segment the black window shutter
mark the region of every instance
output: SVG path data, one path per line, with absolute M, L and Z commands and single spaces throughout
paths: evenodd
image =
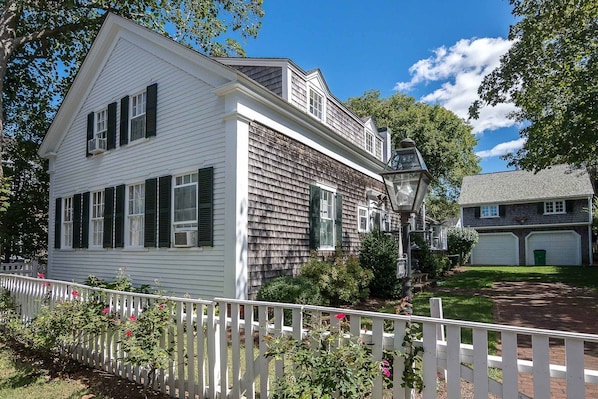
M 158 247 L 170 247 L 171 225 L 171 198 L 172 176 L 168 175 L 159 177 L 159 216 L 158 239 Z
M 506 206 L 504 205 L 499 205 L 499 215 L 500 217 L 504 217 L 506 214 Z
M 342 248 L 342 195 L 337 193 L 335 203 L 335 232 L 336 246 Z M 377 226 L 380 227 L 380 225 L 378 222 Z M 378 218 L 380 216 L 378 212 Z
M 475 207 L 474 210 L 474 217 L 476 218 L 480 218 L 481 214 L 481 207 Z
M 572 213 L 574 209 L 574 201 L 572 200 L 566 200 L 565 203 L 565 207 L 566 213 Z
M 92 112 L 88 114 L 87 119 L 87 133 L 86 138 L 87 138 L 85 142 L 86 156 L 88 157 L 92 155 L 88 150 L 88 141 L 94 138 L 94 128 L 95 114 L 96 113 Z
M 145 181 L 145 203 L 144 226 L 144 247 L 156 247 L 156 238 L 157 216 L 157 178 L 153 178 Z
M 60 197 L 55 199 L 55 218 L 54 229 L 55 227 L 54 236 L 54 248 L 59 249 L 61 246 L 61 227 L 62 221 L 61 217 L 62 213 L 62 202 Z
M 89 248 L 89 235 L 90 213 L 90 192 L 86 192 L 82 194 L 82 224 L 81 235 L 82 233 L 81 240 L 81 248 Z
M 120 185 L 116 187 L 116 199 L 114 219 L 114 246 L 117 248 L 124 248 L 124 224 L 125 200 L 125 185 Z
M 121 98 L 120 121 L 119 142 L 120 146 L 124 146 L 128 143 L 129 117 L 129 96 Z
M 107 150 L 114 149 L 116 146 L 116 125 L 117 103 L 115 102 L 108 104 L 107 113 Z
M 198 246 L 213 246 L 213 167 L 199 169 L 198 174 Z
M 81 206 L 82 194 L 75 194 L 73 197 L 73 235 L 72 248 L 81 248 L 81 232 L 82 210 Z
M 146 138 L 156 136 L 156 125 L 157 103 L 157 82 L 147 87 L 146 108 Z
M 315 250 L 319 247 L 320 241 L 320 210 L 321 190 L 318 186 L 310 185 L 310 198 L 309 202 L 310 206 L 309 213 L 309 239 L 310 249 Z
M 537 205 L 537 213 L 540 214 L 544 214 L 544 202 L 538 202 Z
M 114 187 L 109 187 L 104 189 L 104 211 L 103 224 L 104 222 L 103 231 L 103 248 L 113 248 L 113 228 L 114 206 L 114 194 L 115 192 Z

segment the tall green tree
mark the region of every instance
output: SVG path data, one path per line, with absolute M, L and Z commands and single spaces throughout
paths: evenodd
M 454 216 L 458 209 L 455 202 L 459 194 L 462 176 L 480 173 L 479 160 L 474 151 L 477 141 L 472 132 L 472 128 L 467 123 L 450 111 L 438 105 L 431 105 L 419 102 L 412 97 L 398 93 L 386 98 L 381 98 L 378 90 L 370 90 L 359 97 L 349 98 L 347 106 L 360 117 L 372 116 L 379 127 L 387 127 L 391 129 L 393 143 L 396 149 L 403 138 L 410 138 L 414 140 L 425 161 L 428 168 L 434 179 L 430 196 L 435 200 L 431 216 L 437 219 L 443 219 Z
M 55 110 L 90 46 L 108 12 L 114 13 L 130 19 L 210 55 L 245 55 L 241 45 L 233 36 L 241 40 L 256 37 L 263 17 L 262 0 L 16 0 L 0 0 L 0 157 L 4 134 L 9 135 L 19 140 L 23 137 L 39 141 L 46 131 Z M 0 161 L 0 184 L 4 175 Z
M 519 109 L 511 115 L 516 121 L 525 123 L 519 134 L 527 140 L 522 149 L 509 157 L 511 164 L 530 170 L 539 170 L 554 164 L 565 163 L 594 167 L 598 165 L 598 0 L 510 0 L 517 22 L 510 27 L 509 39 L 514 41 L 513 46 L 502 58 L 498 68 L 485 77 L 478 91 L 480 98 L 470 109 L 470 116 L 477 117 L 481 106 L 510 102 L 515 104 Z
M 37 218 L 38 227 L 46 229 L 47 204 L 38 204 L 38 200 L 47 201 L 47 178 L 37 173 L 45 163 L 37 157 L 36 151 L 63 97 L 107 14 L 114 13 L 133 20 L 140 24 L 209 55 L 245 55 L 240 42 L 257 36 L 263 15 L 262 0 L 10 0 L 0 0 L 0 239 L 5 257 L 20 250 L 25 255 L 34 254 L 39 245 L 39 231 L 29 231 L 31 217 Z M 21 234 L 15 234 L 15 228 L 28 233 L 31 242 Z M 30 181 L 26 177 L 35 175 Z

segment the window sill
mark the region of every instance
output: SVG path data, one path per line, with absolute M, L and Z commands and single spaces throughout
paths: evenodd
M 564 212 L 552 212 L 550 213 L 544 213 L 543 216 L 560 215 L 564 215 L 568 213 Z
M 135 141 L 131 141 L 126 145 L 129 146 L 135 146 L 149 141 L 149 138 L 140 138 L 142 139 L 133 140 Z
M 481 216 L 480 219 L 495 219 L 500 218 L 500 216 Z
M 88 250 L 86 251 L 95 252 L 104 252 L 109 248 L 97 247 L 90 247 L 86 249 Z
M 173 252 L 185 251 L 194 252 L 203 252 L 203 247 L 171 247 L 166 249 L 168 250 L 166 251 Z

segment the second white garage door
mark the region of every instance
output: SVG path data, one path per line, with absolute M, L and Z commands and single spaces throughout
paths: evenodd
M 471 260 L 471 264 L 476 265 L 519 265 L 518 248 L 518 239 L 513 233 L 480 233 L 478 242 L 472 251 Z
M 537 249 L 542 249 L 546 250 L 546 265 L 581 265 L 581 236 L 574 231 L 554 231 L 552 232 L 532 232 L 526 238 L 526 264 L 530 265 L 534 265 L 534 256 L 533 251 Z

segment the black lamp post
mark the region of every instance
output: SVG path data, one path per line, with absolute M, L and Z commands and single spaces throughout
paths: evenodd
M 420 208 L 426 195 L 431 180 L 431 176 L 420 153 L 415 146 L 415 142 L 409 138 L 401 140 L 400 145 L 401 148 L 397 149 L 385 168 L 380 174 L 383 178 L 386 189 L 393 211 L 401 213 L 401 224 L 410 219 L 411 214 L 417 212 Z M 403 292 L 404 297 L 411 298 L 411 260 L 409 230 L 409 223 L 406 231 L 407 239 L 407 256 L 406 275 L 404 279 Z

